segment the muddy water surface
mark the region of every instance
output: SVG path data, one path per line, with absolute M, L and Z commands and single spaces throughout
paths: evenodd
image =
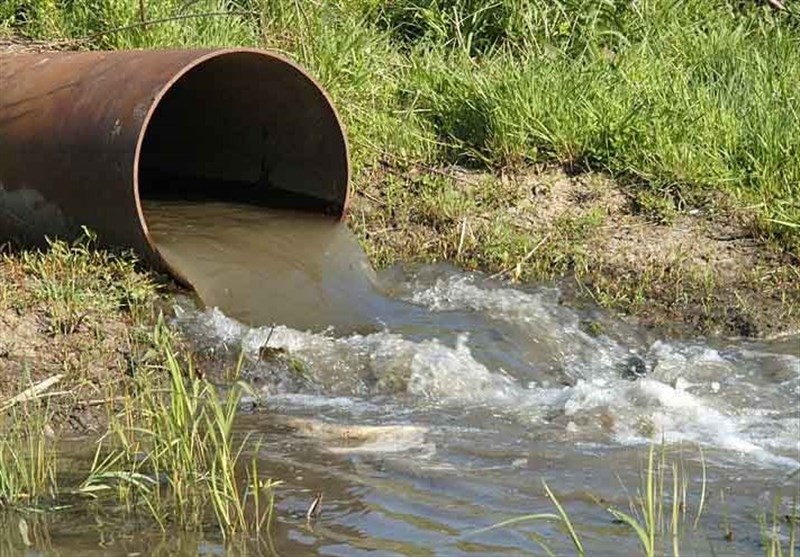
M 163 257 L 191 283 L 202 301 L 209 307 L 218 307 L 228 315 L 244 323 L 259 325 L 275 323 L 316 330 L 332 327 L 344 331 L 377 326 L 378 307 L 384 301 L 376 289 L 374 274 L 356 240 L 347 228 L 338 221 L 314 214 L 213 202 L 195 202 L 144 201 L 144 210 L 149 231 Z
M 767 342 L 721 339 L 682 341 L 654 336 L 599 310 L 566 307 L 556 286 L 517 287 L 445 266 L 398 268 L 373 276 L 348 232 L 340 226 L 295 215 L 263 213 L 222 205 L 197 209 L 189 205 L 165 207 L 163 215 L 150 212 L 150 226 L 163 252 L 195 282 L 208 307 L 199 310 L 189 299 L 179 302 L 175 322 L 191 338 L 199 352 L 226 363 L 245 353 L 244 375 L 257 394 L 244 402 L 237 428 L 262 440 L 258 453 L 265 469 L 285 483 L 278 493 L 274 543 L 283 555 L 543 555 L 542 543 L 558 555 L 576 554 L 563 528 L 548 520 L 522 521 L 489 531 L 480 529 L 527 514 L 555 512 L 541 485 L 544 479 L 566 507 L 589 555 L 641 555 L 636 535 L 606 512 L 609 505 L 626 512 L 639 491 L 649 443 L 655 438 L 680 472 L 679 492 L 686 494 L 679 539 L 681 555 L 763 555 L 759 513 L 776 509 L 780 516 L 792 514 L 800 474 L 800 391 L 800 339 L 793 337 Z M 100 526 L 86 526 L 81 550 L 94 543 L 94 554 L 134 553 L 160 547 L 163 554 L 224 554 L 223 540 L 212 537 L 168 535 L 155 545 L 154 534 L 109 527 L 117 536 L 98 547 Z M 324 494 L 322 516 L 312 525 L 305 521 L 306 508 L 319 490 Z M 70 522 L 49 532 L 55 546 L 70 549 Z M 658 544 L 669 555 L 674 551 L 668 534 Z M 780 540 L 787 548 L 786 523 L 781 522 Z M 701 499 L 705 507 L 694 527 Z M 665 491 L 673 492 L 669 474 Z
M 575 554 L 563 530 L 545 521 L 524 522 L 485 532 L 478 530 L 524 514 L 554 512 L 540 482 L 551 485 L 575 522 L 590 555 L 638 555 L 641 550 L 633 532 L 613 520 L 606 506 L 629 511 L 629 501 L 638 497 L 650 439 L 663 443 L 666 463 L 677 465 L 687 500 L 680 543 L 683 555 L 754 555 L 763 552 L 758 514 L 774 508 L 791 515 L 800 464 L 800 346 L 796 337 L 766 343 L 731 340 L 678 341 L 654 337 L 600 312 L 574 310 L 561 304 L 559 289 L 551 287 L 515 288 L 444 266 L 390 272 L 379 277 L 387 291 L 421 310 L 410 323 L 395 323 L 375 333 L 342 335 L 312 333 L 286 327 L 247 327 L 215 310 L 179 312 L 178 324 L 206 350 L 240 345 L 249 357 L 245 375 L 261 391 L 239 420 L 240 428 L 264 435 L 263 459 L 287 483 L 279 503 L 282 518 L 277 528 L 278 544 L 287 553 L 350 555 L 374 551 L 383 555 L 543 554 L 541 540 L 558 554 Z M 303 364 L 301 377 L 291 368 L 258 358 L 259 350 L 267 341 Z M 315 491 L 325 491 L 326 514 L 312 530 L 301 518 Z M 705 508 L 694 529 L 706 467 Z M 663 548 L 672 555 L 670 537 L 664 536 Z

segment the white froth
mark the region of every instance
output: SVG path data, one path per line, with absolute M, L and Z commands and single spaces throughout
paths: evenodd
M 506 376 L 491 372 L 473 358 L 466 344 L 468 338 L 462 334 L 455 349 L 443 346 L 435 342 L 428 342 L 419 344 L 411 362 L 411 374 L 408 386 L 409 393 L 427 398 L 446 399 L 455 399 L 463 401 L 497 401 L 501 399 L 515 401 L 519 399 L 520 391 L 519 386 Z
M 641 351 L 652 369 L 647 377 L 631 382 L 620 377 L 618 366 L 632 351 L 608 338 L 590 336 L 580 329 L 578 314 L 558 305 L 549 291 L 530 293 L 512 289 L 477 286 L 471 277 L 457 276 L 438 280 L 431 286 L 420 286 L 410 299 L 435 311 L 474 311 L 520 328 L 532 341 L 549 349 L 569 371 L 579 370 L 572 385 L 547 387 L 549 381 L 533 382 L 526 389 L 499 369 L 490 369 L 474 357 L 468 334 L 460 335 L 454 347 L 434 339 L 410 340 L 390 331 L 341 337 L 303 332 L 284 327 L 247 328 L 214 309 L 177 318 L 194 333 L 227 345 L 239 344 L 250 358 L 256 360 L 263 345 L 283 349 L 306 364 L 317 388 L 328 396 L 322 398 L 296 394 L 272 400 L 307 406 L 332 406 L 346 410 L 352 397 L 386 393 L 411 395 L 403 404 L 414 404 L 413 399 L 450 405 L 489 406 L 517 419 L 523 426 L 552 427 L 551 423 L 559 423 L 573 435 L 603 415 L 606 436 L 618 444 L 650 443 L 653 438 L 674 442 L 690 442 L 716 447 L 769 465 L 798 467 L 798 460 L 781 454 L 800 454 L 800 416 L 790 408 L 800 406 L 800 359 L 793 356 L 762 354 L 753 351 L 717 349 L 697 343 L 656 342 Z M 757 382 L 763 357 L 771 357 L 779 368 L 781 381 L 771 385 Z
M 574 377 L 589 377 L 598 373 L 613 373 L 620 362 L 629 355 L 628 351 L 605 336 L 592 337 L 581 329 L 578 314 L 558 304 L 556 290 L 543 288 L 535 292 L 526 292 L 509 288 L 492 288 L 477 286 L 471 276 L 459 275 L 437 280 L 432 286 L 420 288 L 410 297 L 410 301 L 427 307 L 433 311 L 469 310 L 479 312 L 493 319 L 510 323 L 527 332 L 532 341 L 549 346 L 554 358 Z
M 754 437 L 746 430 L 760 418 L 753 416 L 738 416 L 720 409 L 702 397 L 672 387 L 657 380 L 645 378 L 635 382 L 620 382 L 608 384 L 581 382 L 567 391 L 563 405 L 565 415 L 572 416 L 599 408 L 607 409 L 615 418 L 613 436 L 620 444 L 647 443 L 652 439 L 663 439 L 668 442 L 689 442 L 708 445 L 749 456 L 767 464 L 794 467 L 800 465 L 796 459 L 773 454 L 769 449 L 784 449 L 788 446 L 784 442 L 777 447 L 760 436 Z M 762 420 L 762 425 L 767 425 L 771 433 L 776 433 L 776 425 L 771 419 L 768 424 Z M 642 423 L 643 418 L 649 426 L 642 432 L 636 425 Z M 781 424 L 791 430 L 797 430 L 798 424 Z

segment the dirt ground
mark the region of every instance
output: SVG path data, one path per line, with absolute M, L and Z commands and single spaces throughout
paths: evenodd
M 134 375 L 145 371 L 148 365 L 157 363 L 159 355 L 153 349 L 154 325 L 161 301 L 156 284 L 149 274 L 138 269 L 132 257 L 94 250 L 91 240 L 80 240 L 73 244 L 57 242 L 47 250 L 19 251 L 0 246 L 0 411 L 0 416 L 23 416 L 43 410 L 54 428 L 62 427 L 74 433 L 100 432 L 117 399 L 129 389 Z
M 670 334 L 770 337 L 800 332 L 800 259 L 755 236 L 750 215 L 714 194 L 682 206 L 675 200 L 628 188 L 603 175 L 587 173 L 571 176 L 562 169 L 528 169 L 517 174 L 496 176 L 456 169 L 436 170 L 440 177 L 434 185 L 419 185 L 425 170 L 397 173 L 381 170 L 358 182 L 349 219 L 375 262 L 454 260 L 463 266 L 498 274 L 519 282 L 566 279 L 571 303 L 596 302 L 646 326 L 659 328 Z M 413 191 L 423 189 L 406 200 L 396 190 Z
M 112 316 L 97 324 L 103 331 L 80 330 L 69 334 L 50 334 L 42 330 L 43 316 L 37 312 L 18 313 L 14 311 L 0 311 L 0 401 L 16 400 L 15 406 L 22 408 L 27 404 L 47 404 L 54 413 L 54 422 L 67 425 L 71 430 L 85 432 L 96 431 L 97 425 L 103 421 L 106 401 L 115 397 L 126 377 L 127 365 L 125 358 L 126 324 Z M 42 391 L 36 387 L 47 385 Z

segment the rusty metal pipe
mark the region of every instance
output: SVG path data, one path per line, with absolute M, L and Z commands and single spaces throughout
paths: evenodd
M 187 282 L 159 253 L 149 234 L 142 201 L 165 196 L 235 199 L 252 203 L 309 209 L 342 217 L 347 205 L 349 171 L 348 150 L 344 132 L 332 103 L 320 86 L 294 63 L 267 51 L 237 49 L 0 54 L 0 242 L 11 239 L 27 244 L 40 244 L 46 236 L 75 237 L 83 225 L 95 231 L 104 244 L 133 248 L 146 262 Z

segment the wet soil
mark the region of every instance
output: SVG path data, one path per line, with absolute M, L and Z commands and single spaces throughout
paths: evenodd
M 64 427 L 75 432 L 102 432 L 98 425 L 104 421 L 106 401 L 114 397 L 125 377 L 126 364 L 124 354 L 126 324 L 110 317 L 102 323 L 103 333 L 99 335 L 87 330 L 77 331 L 70 334 L 49 334 L 44 326 L 44 312 L 30 311 L 21 314 L 11 311 L 0 311 L 0 401 L 10 403 L 14 396 L 18 402 L 14 405 L 22 407 L 29 404 L 47 404 L 52 411 L 53 427 Z M 49 386 L 41 391 L 36 386 Z

